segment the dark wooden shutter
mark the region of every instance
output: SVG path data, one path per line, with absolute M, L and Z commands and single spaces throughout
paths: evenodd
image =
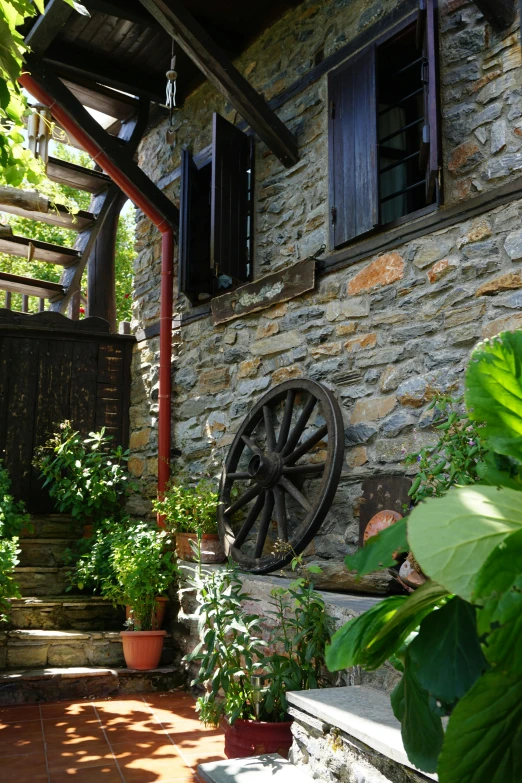
M 373 45 L 329 76 L 330 119 L 329 124 L 329 173 L 331 240 L 332 247 L 338 247 L 350 240 L 373 229 L 379 222 L 378 190 L 376 79 L 376 49 Z
M 421 156 L 421 166 L 425 168 L 426 180 L 426 200 L 428 204 L 432 202 L 438 185 L 441 162 L 439 123 L 439 94 L 438 71 L 438 0 L 419 0 L 419 15 L 417 35 L 417 40 L 422 50 L 424 60 L 423 67 L 425 123 L 423 129 Z
M 211 241 L 210 245 L 211 263 L 215 276 L 227 275 L 235 281 L 244 282 L 249 279 L 250 261 L 248 246 L 249 230 L 249 195 L 250 141 L 247 136 L 219 115 L 213 114 L 212 180 L 211 203 Z
M 187 296 L 193 304 L 197 304 L 213 294 L 213 277 L 210 265 L 210 167 L 198 170 L 188 150 L 183 150 L 181 164 L 180 222 L 179 237 L 179 290 Z

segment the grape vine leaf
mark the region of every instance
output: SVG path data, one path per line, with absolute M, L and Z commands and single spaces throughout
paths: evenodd
M 522 462 L 522 331 L 500 333 L 492 340 L 484 341 L 473 351 L 466 375 L 466 403 L 471 420 L 486 424 L 481 431 L 481 436 L 490 448 L 499 453 L 510 456 Z
M 415 766 L 426 772 L 435 772 L 444 737 L 441 718 L 430 708 L 430 694 L 418 683 L 411 670 L 407 653 L 406 660 L 405 673 L 391 695 L 391 703 L 395 716 L 401 723 L 401 733 L 405 749 L 409 759 Z
M 464 698 L 459 701 L 449 720 L 437 770 L 440 783 L 519 783 L 522 767 L 522 677 L 491 669 L 482 676 Z
M 442 702 L 451 704 L 463 697 L 486 670 L 488 665 L 481 648 L 477 632 L 476 613 L 475 607 L 458 597 L 454 597 L 439 609 L 429 614 L 421 623 L 418 635 L 409 646 L 408 651 L 411 670 L 419 684 L 436 699 Z
M 351 570 L 357 571 L 359 578 L 373 572 L 394 566 L 396 562 L 394 555 L 409 551 L 407 536 L 406 519 L 401 519 L 375 536 L 368 539 L 364 546 L 353 555 L 348 555 L 345 559 L 346 566 Z
M 510 534 L 522 529 L 522 495 L 518 491 L 505 487 L 475 485 L 450 489 L 446 495 L 418 505 L 411 513 L 408 520 L 408 538 L 415 557 L 424 572 L 452 593 L 471 601 L 476 576 L 493 550 Z
M 479 573 L 473 600 L 481 607 L 478 613 L 478 629 L 480 634 L 486 635 L 485 654 L 491 664 L 522 676 L 522 531 L 518 531 L 505 539 L 492 553 Z

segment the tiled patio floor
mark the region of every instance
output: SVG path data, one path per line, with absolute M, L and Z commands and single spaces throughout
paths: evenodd
M 205 728 L 197 719 L 194 699 L 187 693 L 154 693 L 129 697 L 90 701 L 86 700 L 7 708 L 0 708 L 0 783 L 56 783 L 72 780 L 82 783 L 145 783 L 174 781 L 197 783 L 196 768 L 198 763 L 223 758 L 224 737 L 221 731 Z

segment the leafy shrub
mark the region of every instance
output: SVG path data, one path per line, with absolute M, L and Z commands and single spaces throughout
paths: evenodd
M 6 621 L 10 610 L 9 599 L 20 596 L 14 576 L 14 569 L 19 562 L 18 555 L 20 551 L 18 535 L 23 528 L 30 528 L 30 517 L 26 514 L 22 503 L 15 501 L 10 492 L 10 481 L 8 473 L 0 460 L 0 620 Z
M 202 642 L 183 660 L 199 662 L 200 670 L 191 685 L 208 686 L 206 694 L 198 699 L 197 708 L 203 722 L 217 726 L 224 715 L 231 725 L 238 719 L 255 719 L 279 722 L 285 720 L 287 711 L 286 692 L 290 690 L 316 688 L 323 684 L 324 648 L 330 637 L 329 623 L 322 598 L 314 589 L 308 578 L 302 577 L 295 580 L 288 589 L 277 588 L 272 591 L 272 610 L 268 613 L 274 618 L 275 628 L 267 642 L 262 639 L 262 616 L 244 611 L 244 602 L 253 600 L 244 591 L 237 567 L 229 566 L 218 571 L 203 572 L 198 568 L 185 568 L 193 573 L 189 582 L 197 594 L 199 626 L 202 631 Z M 251 676 L 261 676 L 265 682 L 261 688 L 254 687 Z M 273 647 L 275 652 L 266 655 L 266 647 Z
M 409 597 L 390 597 L 337 631 L 327 652 L 327 662 L 331 671 L 357 665 L 373 671 L 389 659 L 403 675 L 391 698 L 393 710 L 402 725 L 402 736 L 410 761 L 425 772 L 437 772 L 441 783 L 517 783 L 520 779 L 520 740 L 522 728 L 522 436 L 522 332 L 502 334 L 479 345 L 473 352 L 466 376 L 466 402 L 469 419 L 479 426 L 485 450 L 481 482 L 471 486 L 454 487 L 441 497 L 431 498 L 414 509 L 409 518 L 374 538 L 369 554 L 359 560 L 361 569 L 389 562 L 400 538 L 402 546 L 409 546 L 419 564 L 431 580 Z M 443 716 L 450 717 L 445 732 L 442 725 Z
M 127 527 L 119 526 L 114 527 L 108 539 L 109 559 L 113 577 L 102 579 L 101 591 L 104 596 L 110 599 L 116 604 L 126 604 L 131 606 L 134 628 L 138 630 L 151 630 L 156 597 L 164 594 L 171 586 L 177 573 L 177 568 L 171 551 L 167 550 L 168 532 L 144 522 L 130 523 Z
M 67 513 L 84 522 L 97 522 L 112 516 L 117 517 L 122 515 L 121 500 L 132 484 L 126 468 L 129 452 L 118 447 L 109 451 L 110 438 L 105 435 L 105 427 L 98 432 L 91 432 L 87 438 L 82 438 L 78 432 L 74 431 L 69 420 L 61 424 L 57 433 L 50 438 L 38 455 L 35 463 L 40 470 L 51 497 L 55 499 L 59 511 Z
M 217 516 L 218 494 L 213 484 L 207 480 L 200 480 L 195 486 L 191 486 L 187 483 L 183 483 L 179 480 L 170 482 L 165 492 L 163 499 L 153 501 L 153 507 L 156 512 L 164 516 L 167 528 L 173 533 L 217 533 Z

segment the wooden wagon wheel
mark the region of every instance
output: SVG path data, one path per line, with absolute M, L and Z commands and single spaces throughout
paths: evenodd
M 344 429 L 341 411 L 333 394 L 323 385 L 307 379 L 296 379 L 282 383 L 266 394 L 253 408 L 241 426 L 230 449 L 221 478 L 218 518 L 219 532 L 227 553 L 245 569 L 258 574 L 271 572 L 289 563 L 294 555 L 302 552 L 314 537 L 327 514 L 336 492 L 342 468 L 344 455 Z

